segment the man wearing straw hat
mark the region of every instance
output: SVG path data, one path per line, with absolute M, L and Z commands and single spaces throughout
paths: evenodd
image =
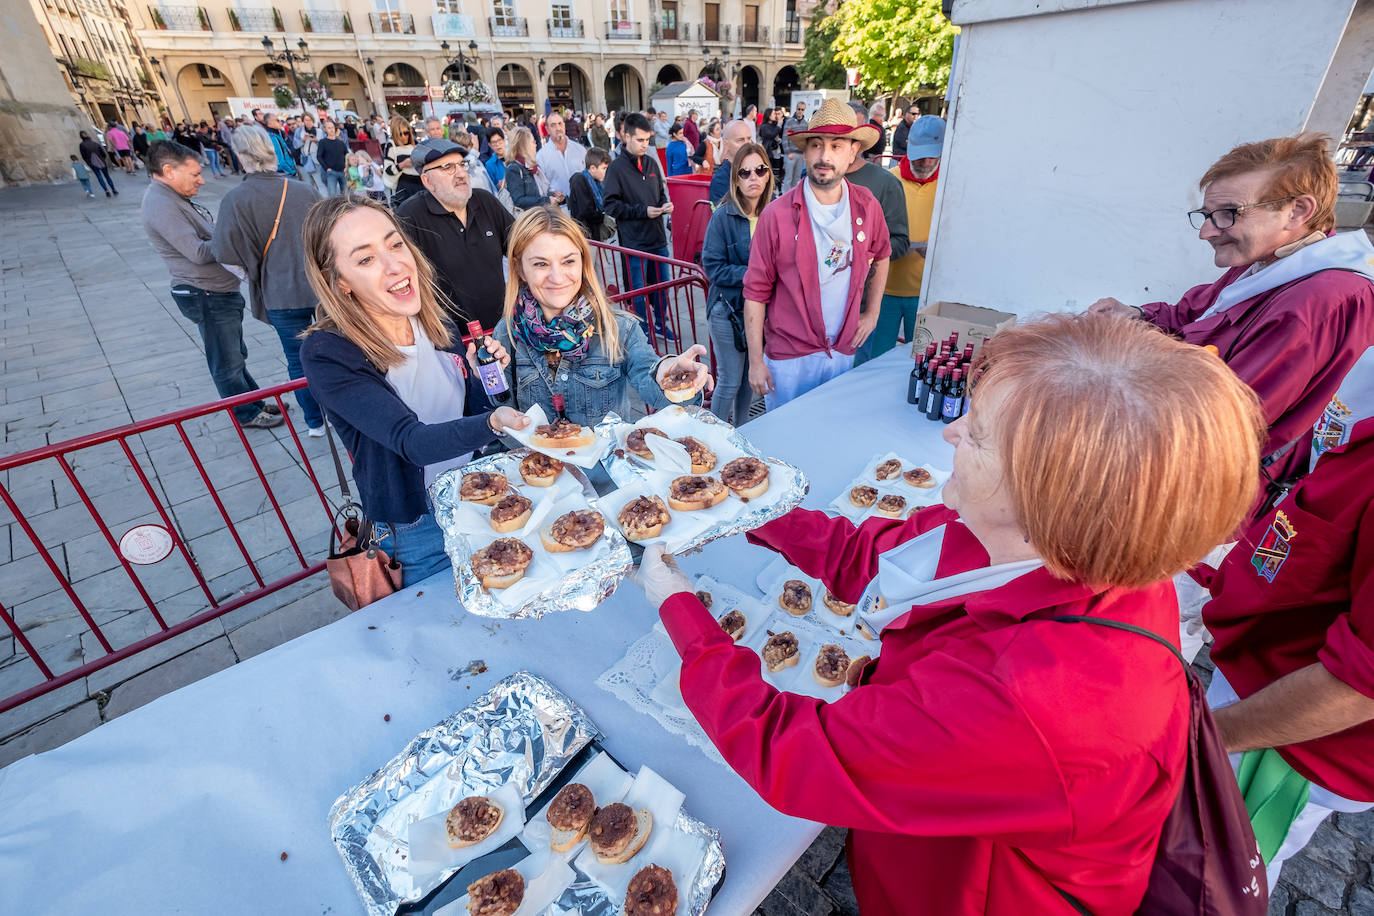
M 807 177 L 768 206 L 759 218 L 744 279 L 744 319 L 750 361 L 749 382 L 755 393 L 763 395 L 768 409 L 775 408 L 853 367 L 853 354 L 874 330 L 888 273 L 891 245 L 882 208 L 871 192 L 844 179 L 851 162 L 877 140 L 877 129 L 859 119 L 844 102 L 826 100 L 804 129 L 789 131 L 789 137 L 803 153 Z

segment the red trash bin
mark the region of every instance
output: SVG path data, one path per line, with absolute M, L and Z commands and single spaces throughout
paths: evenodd
M 672 255 L 676 259 L 695 263 L 705 234 L 705 224 L 709 222 L 711 211 L 709 207 L 696 205 L 697 201 L 709 201 L 709 187 L 712 176 L 705 174 L 692 174 L 666 178 L 669 198 L 674 208 L 672 215 Z

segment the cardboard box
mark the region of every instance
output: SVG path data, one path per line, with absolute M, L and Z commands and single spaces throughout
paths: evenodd
M 1002 329 L 1015 324 L 1016 316 L 1012 313 L 952 302 L 938 301 L 918 311 L 911 354 L 913 359 L 925 350 L 928 344 L 945 340 L 955 331 L 959 334 L 958 342 L 960 351 L 968 343 L 974 343 L 976 353 L 984 341 Z

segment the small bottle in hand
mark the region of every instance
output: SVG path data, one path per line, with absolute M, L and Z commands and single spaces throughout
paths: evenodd
M 478 371 L 486 394 L 496 402 L 503 403 L 509 399 L 509 390 L 504 374 L 498 361 L 485 346 L 485 335 L 479 321 L 470 321 L 467 326 L 476 348 L 476 358 L 478 365 Z

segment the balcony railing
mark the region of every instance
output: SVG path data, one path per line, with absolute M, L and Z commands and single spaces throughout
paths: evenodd
M 321 11 L 317 10 L 309 12 L 301 11 L 300 16 L 302 30 L 306 32 L 342 34 L 349 34 L 353 32 L 350 14 L 340 11 Z
M 396 12 L 373 12 L 368 15 L 373 33 L 408 34 L 415 34 L 414 15 Z
M 722 26 L 718 23 L 703 23 L 700 28 L 701 40 L 708 42 L 718 42 L 722 41 Z M 724 27 L 727 32 L 729 27 Z
M 273 7 L 236 7 L 228 7 L 227 14 L 232 30 L 256 33 L 273 31 L 284 32 L 284 25 L 280 11 Z
M 642 25 L 639 21 L 631 20 L 619 20 L 606 23 L 606 32 L 605 36 L 607 40 L 642 40 Z
M 583 22 L 580 18 L 572 19 L 546 19 L 548 34 L 549 38 L 580 39 L 585 37 Z
M 523 17 L 500 17 L 492 16 L 488 18 L 490 34 L 494 37 L 525 37 L 529 35 L 527 19 Z
M 685 42 L 691 42 L 694 28 L 692 24 L 680 21 L 675 28 L 668 29 L 663 27 L 661 23 L 653 22 L 651 32 L 654 41 Z
M 748 24 L 737 27 L 737 32 L 738 40 L 744 43 L 751 44 L 767 44 L 769 41 L 769 26 L 747 25 Z
M 794 44 L 802 43 L 802 31 L 801 24 L 799 19 L 789 17 L 784 26 L 783 33 L 783 43 Z
M 205 8 L 197 6 L 148 6 L 150 19 L 156 29 L 163 30 L 192 31 L 211 31 L 210 19 Z

